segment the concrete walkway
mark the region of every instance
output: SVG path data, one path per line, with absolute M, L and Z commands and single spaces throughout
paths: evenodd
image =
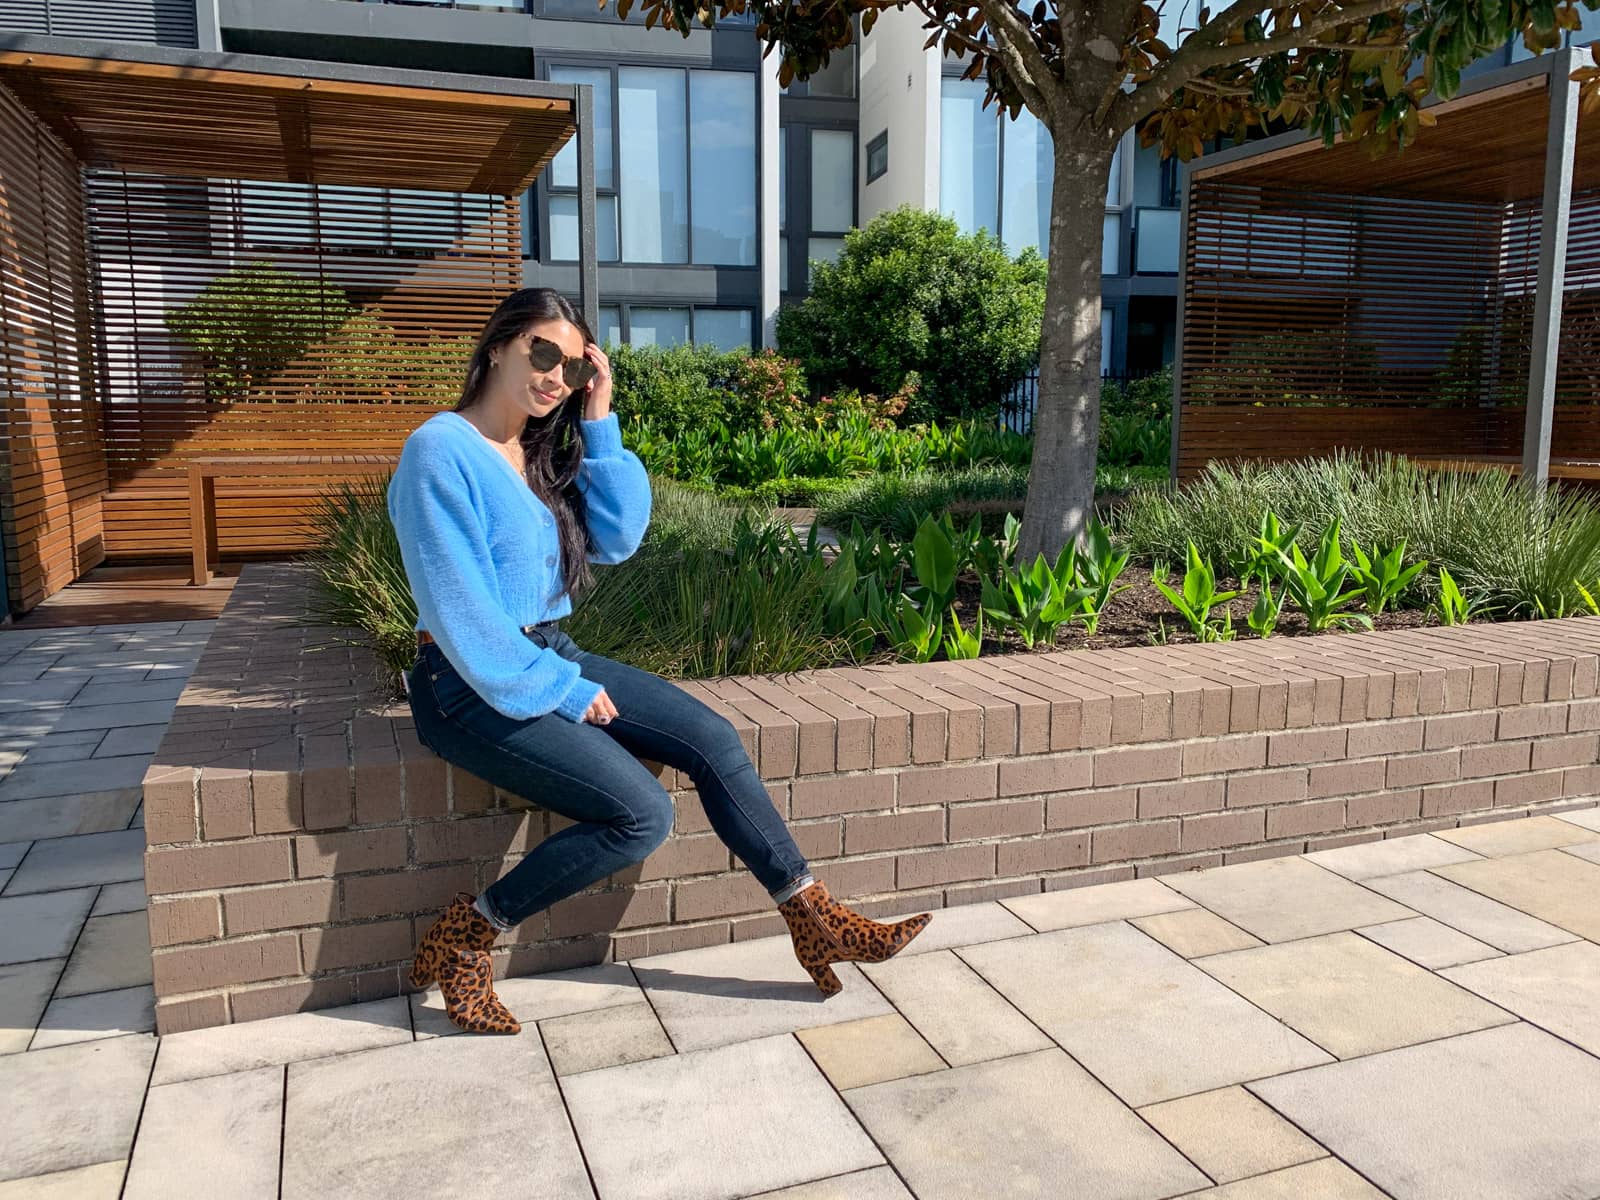
M 501 993 L 526 1026 L 514 1040 L 460 1035 L 444 1020 L 437 993 L 155 1039 L 151 1027 L 136 788 L 116 772 L 140 772 L 209 630 L 202 624 L 0 633 L 0 943 L 0 1198 L 403 1197 L 441 1190 L 508 1198 L 879 1200 L 1035 1197 L 1132 1198 L 1600 1198 L 1600 808 L 947 910 L 901 958 L 879 967 L 841 968 L 845 993 L 822 1002 L 782 939 L 757 940 L 502 984 Z

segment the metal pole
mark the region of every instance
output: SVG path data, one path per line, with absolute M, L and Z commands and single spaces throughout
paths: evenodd
M 1524 481 L 1541 490 L 1548 480 L 1564 282 L 1576 143 L 1579 86 L 1569 77 L 1589 60 L 1587 53 L 1576 48 L 1553 53 L 1549 67 L 1549 113 L 1537 283 L 1522 462 Z
M 1173 378 L 1171 410 L 1171 437 L 1169 471 L 1169 485 L 1175 489 L 1178 481 L 1180 434 L 1181 385 L 1186 312 L 1186 284 L 1189 267 L 1189 246 L 1188 237 L 1192 183 L 1192 171 L 1183 170 L 1183 184 L 1181 190 L 1179 240 L 1179 266 L 1176 302 L 1176 324 L 1172 370 Z
M 595 138 L 601 134 L 595 129 L 593 86 L 577 85 L 577 130 L 578 146 L 580 307 L 586 322 L 596 338 L 601 337 L 598 316 L 597 213 L 595 174 Z

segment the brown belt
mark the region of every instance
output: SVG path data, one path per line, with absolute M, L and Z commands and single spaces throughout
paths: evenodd
M 520 627 L 523 634 L 542 630 L 553 630 L 558 628 L 558 622 L 551 621 Z M 420 630 L 416 633 L 418 645 L 434 644 L 435 640 L 427 630 Z

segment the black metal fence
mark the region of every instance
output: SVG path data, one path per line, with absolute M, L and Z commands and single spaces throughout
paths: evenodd
M 1014 385 L 1002 400 L 999 415 L 999 421 L 1002 427 L 1018 433 L 1029 433 L 1038 398 L 1039 372 L 1036 365 L 1031 371 Z M 1138 374 L 1104 374 L 1101 378 L 1102 390 L 1108 385 L 1124 388 L 1152 373 L 1147 372 Z

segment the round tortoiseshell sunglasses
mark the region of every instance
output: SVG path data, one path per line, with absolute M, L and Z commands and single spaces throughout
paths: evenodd
M 531 336 L 528 353 L 531 364 L 537 371 L 552 371 L 558 364 L 562 366 L 564 382 L 571 389 L 575 391 L 585 386 L 597 373 L 598 369 L 592 361 L 583 357 L 566 357 L 560 347 L 552 341 L 538 336 Z

